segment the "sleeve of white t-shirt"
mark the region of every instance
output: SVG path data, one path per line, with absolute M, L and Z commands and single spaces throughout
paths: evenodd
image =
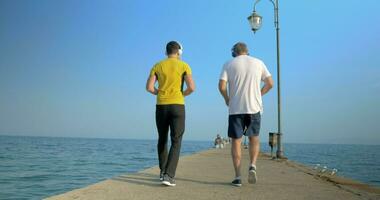
M 227 63 L 223 65 L 223 67 L 222 71 L 220 75 L 220 80 L 228 81 L 226 80 L 228 80 L 227 69 Z
M 262 72 L 261 79 L 263 82 L 266 78 L 271 76 L 271 75 L 266 66 L 263 62 L 262 65 Z

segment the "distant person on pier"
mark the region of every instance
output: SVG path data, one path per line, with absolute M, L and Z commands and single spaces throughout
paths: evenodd
M 262 104 L 262 96 L 268 92 L 273 86 L 273 81 L 271 75 L 263 62 L 257 58 L 249 56 L 246 44 L 240 42 L 233 45 L 232 52 L 233 59 L 224 64 L 219 82 L 219 90 L 225 101 L 225 102 L 229 109 L 228 136 L 232 138 L 231 153 L 232 155 L 233 165 L 235 169 L 235 177 L 232 183 L 235 186 L 242 186 L 241 175 L 241 146 L 242 136 L 245 135 L 249 137 L 249 151 L 250 161 L 248 169 L 249 173 L 248 182 L 254 184 L 257 180 L 256 163 L 259 153 L 260 147 L 259 138 L 259 134 L 261 122 Z M 261 82 L 265 83 L 261 89 Z
M 217 137 L 215 139 L 214 144 L 215 148 L 224 148 L 224 142 L 222 137 L 218 134 L 217 133 Z
M 171 186 L 176 186 L 174 178 L 179 159 L 182 139 L 185 129 L 185 114 L 184 97 L 189 95 L 194 91 L 195 87 L 190 66 L 181 59 L 183 48 L 177 41 L 170 41 L 166 46 L 166 52 L 167 58 L 155 64 L 151 70 L 146 85 L 146 90 L 152 94 L 157 96 L 156 112 L 155 114 L 157 130 L 158 130 L 158 142 L 157 146 L 160 171 L 160 179 L 164 185 Z M 170 132 L 171 146 L 169 152 L 167 146 L 169 128 Z M 183 90 L 184 82 L 186 83 L 186 90 Z M 154 87 L 156 82 L 158 82 L 158 88 Z

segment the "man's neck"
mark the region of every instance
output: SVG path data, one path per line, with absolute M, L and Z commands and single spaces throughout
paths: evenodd
M 167 56 L 169 58 L 175 58 L 179 59 L 179 56 L 176 54 L 172 54 Z

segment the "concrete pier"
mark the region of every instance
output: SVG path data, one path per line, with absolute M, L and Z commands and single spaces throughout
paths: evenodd
M 380 188 L 376 187 L 372 187 L 361 183 L 335 176 L 320 176 L 313 170 L 300 164 L 290 161 L 278 161 L 272 160 L 266 155 L 261 155 L 257 164 L 258 182 L 255 184 L 248 184 L 247 180 L 248 172 L 248 154 L 247 150 L 243 150 L 242 166 L 243 178 L 243 187 L 235 187 L 230 184 L 234 176 L 233 168 L 230 153 L 230 145 L 223 149 L 214 149 L 201 152 L 193 155 L 181 157 L 177 171 L 176 180 L 177 186 L 173 187 L 162 186 L 158 179 L 159 170 L 157 166 L 145 170 L 134 174 L 125 174 L 86 187 L 48 198 L 50 200 L 79 199 L 98 200 L 96 199 L 119 200 L 125 199 L 136 200 L 177 200 L 181 199 L 202 200 L 236 200 L 241 199 L 272 200 L 296 200 L 300 199 L 311 200 L 315 199 L 332 200 L 380 199 Z

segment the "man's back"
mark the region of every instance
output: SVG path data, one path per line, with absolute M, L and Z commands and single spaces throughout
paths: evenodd
M 260 87 L 261 81 L 271 75 L 262 61 L 256 58 L 246 55 L 240 55 L 225 64 L 221 75 L 221 79 L 228 82 L 229 96 L 230 97 L 229 104 L 229 114 L 253 114 L 262 111 L 262 103 Z
M 169 58 L 159 62 L 153 67 L 151 71 L 151 75 L 156 75 L 159 85 L 159 89 L 157 97 L 157 105 L 178 104 L 184 104 L 184 97 L 182 92 L 183 88 L 184 76 L 187 75 L 191 75 L 191 70 L 188 64 L 183 61 L 176 58 Z

